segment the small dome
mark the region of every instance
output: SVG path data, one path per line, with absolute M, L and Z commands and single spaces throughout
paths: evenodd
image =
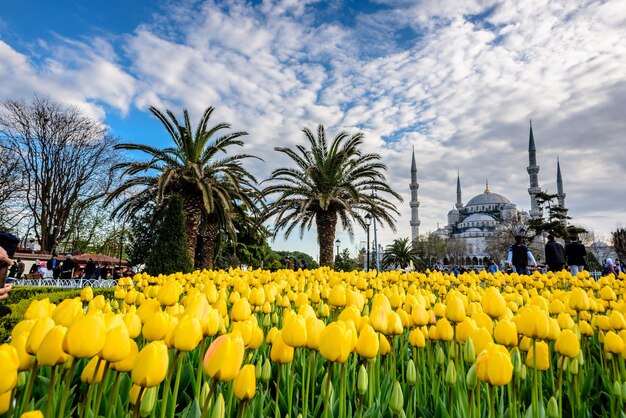
M 449 215 L 458 215 L 459 213 L 459 211 L 455 209 L 453 209 L 449 211 L 448 214 Z
M 491 204 L 510 204 L 510 200 L 496 193 L 487 192 L 489 193 L 483 193 L 474 197 L 468 202 L 466 206 L 473 206 Z
M 504 209 L 517 209 L 516 205 L 512 203 L 511 203 L 504 205 Z

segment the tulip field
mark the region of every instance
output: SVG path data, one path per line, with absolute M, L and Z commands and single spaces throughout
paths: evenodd
M 11 333 L 10 342 L 0 345 L 0 416 L 89 417 L 552 417 L 626 416 L 626 311 L 624 275 L 593 280 L 585 271 L 572 278 L 567 272 L 521 276 L 513 274 L 466 273 L 457 277 L 439 272 L 337 272 L 323 268 L 303 271 L 208 271 L 152 277 L 142 273 L 119 281 L 111 301 L 85 287 L 80 298 L 66 299 L 54 306 L 46 299 L 33 301 Z

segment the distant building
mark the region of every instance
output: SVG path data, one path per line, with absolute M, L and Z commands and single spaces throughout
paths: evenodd
M 466 204 L 463 204 L 460 174 L 457 174 L 456 191 L 456 202 L 447 215 L 447 225 L 439 228 L 433 233 L 445 239 L 455 238 L 465 241 L 467 252 L 466 256 L 475 264 L 483 264 L 488 256 L 485 250 L 489 238 L 507 225 L 524 224 L 529 219 L 543 216 L 536 194 L 541 192 L 538 180 L 539 167 L 536 158 L 536 149 L 531 122 L 529 136 L 529 164 L 527 168 L 530 186 L 528 190 L 531 202 L 531 212 L 518 211 L 517 206 L 504 196 L 491 191 L 487 182 L 484 192 L 471 198 Z M 412 198 L 411 203 L 411 225 L 413 234 L 418 233 L 419 222 L 418 215 L 419 202 L 417 198 L 417 171 L 415 167 L 415 158 L 413 154 L 411 173 L 412 180 L 411 185 Z M 560 206 L 564 207 L 565 196 L 560 166 L 557 160 L 557 178 L 558 200 Z

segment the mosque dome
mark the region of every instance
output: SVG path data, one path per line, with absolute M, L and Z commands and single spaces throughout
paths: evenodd
M 508 199 L 503 196 L 496 193 L 487 192 L 476 196 L 471 199 L 466 205 L 466 207 L 470 206 L 485 205 L 498 204 L 496 205 L 502 204 L 504 205 L 512 203 Z

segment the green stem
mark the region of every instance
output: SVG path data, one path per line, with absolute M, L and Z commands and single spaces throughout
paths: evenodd
M 374 375 L 375 370 L 373 370 L 376 361 L 376 357 L 373 359 L 371 359 L 367 361 L 368 381 L 369 379 L 368 386 L 368 407 L 371 407 L 373 403 L 374 387 L 375 384 L 374 381 L 375 376 Z
M 143 394 L 144 393 L 146 389 L 145 387 L 141 387 L 138 394 L 136 401 L 134 406 L 133 417 L 138 418 L 140 417 L 140 406 Z
M 274 412 L 275 418 L 279 418 L 280 417 L 279 406 L 279 402 L 280 384 L 281 370 L 282 366 L 280 363 L 278 366 L 278 370 L 276 386 L 275 412 L 274 410 Z
M 33 366 L 31 370 L 24 397 L 22 400 L 22 404 L 20 409 L 20 413 L 23 413 L 29 405 L 33 387 L 34 386 L 34 382 L 36 378 L 38 370 L 38 363 L 36 358 L 35 358 Z
M 121 373 L 117 372 L 115 372 L 115 376 L 111 392 L 108 401 L 108 405 L 106 417 L 108 418 L 109 417 L 113 414 L 115 402 L 119 390 L 120 378 Z
M 539 416 L 538 403 L 537 382 L 538 378 L 537 363 L 536 340 L 534 337 L 532 342 L 533 356 L 533 374 L 532 393 L 532 397 L 533 417 L 538 418 Z
M 53 394 L 54 394 L 55 381 L 57 372 L 57 365 L 51 367 L 51 376 L 50 378 L 47 399 L 46 412 L 45 417 L 53 417 L 52 412 L 54 404 Z
M 107 360 L 105 363 L 103 374 L 103 378 L 99 385 L 96 400 L 94 411 L 96 418 L 99 414 L 99 409 L 101 402 L 103 394 L 104 387 L 110 370 L 109 368 L 110 364 Z
M 175 415 L 177 404 L 177 399 L 180 382 L 182 370 L 184 362 L 184 358 L 185 354 L 183 351 L 181 355 L 174 364 L 174 367 L 176 367 L 176 374 L 173 394 L 172 395 L 172 401 L 171 416 L 174 417 Z
M 209 392 L 205 400 L 202 408 L 202 412 L 201 416 L 205 418 L 208 417 L 208 407 L 211 402 L 212 396 L 216 386 L 217 382 L 217 380 L 213 379 L 211 379 L 211 383 L 210 385 Z
M 76 360 L 72 357 L 70 367 L 65 376 L 65 380 L 64 385 L 62 396 L 58 413 L 59 416 L 65 416 L 65 408 L 70 391 L 71 387 L 70 387 L 72 380 L 76 364 Z
M 343 362 L 341 367 L 340 390 L 340 418 L 345 418 L 346 414 L 346 366 Z
M 330 400 L 330 388 L 333 362 L 329 362 L 326 386 L 324 400 L 324 418 L 328 418 L 330 412 L 329 408 Z
M 171 379 L 173 371 L 173 367 L 168 370 L 166 377 L 165 383 L 163 389 L 162 401 L 161 410 L 161 418 L 165 418 L 168 405 L 168 397 L 171 390 Z M 180 351 L 176 350 L 173 361 L 172 360 L 172 365 L 176 365 L 179 357 Z
M 207 337 L 203 337 L 201 344 L 201 348 L 199 354 L 199 358 L 196 376 L 196 397 L 199 398 L 201 391 L 202 376 L 203 370 L 203 362 L 205 349 L 206 347 Z

